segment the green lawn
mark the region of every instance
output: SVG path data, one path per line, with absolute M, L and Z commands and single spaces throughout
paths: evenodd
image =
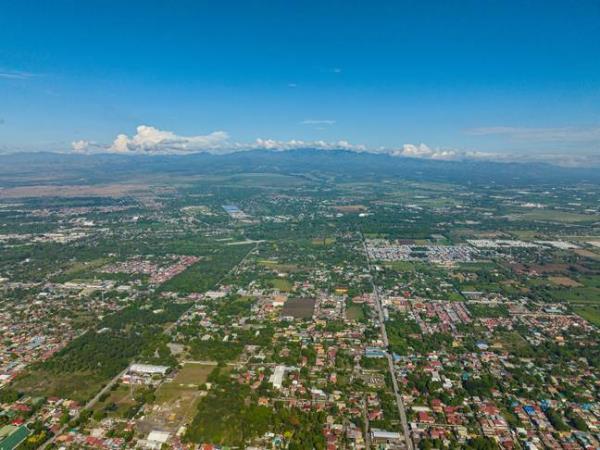
M 600 307 L 596 306 L 576 306 L 572 309 L 576 312 L 575 313 L 579 315 L 591 323 L 599 327 L 600 327 Z
M 36 396 L 56 396 L 70 399 L 82 402 L 91 398 L 102 388 L 102 383 L 106 381 L 103 377 L 86 372 L 75 372 L 60 374 L 51 373 L 41 369 L 31 371 L 16 379 L 13 385 L 14 389 L 21 392 L 25 392 L 29 395 Z
M 346 310 L 346 314 L 348 319 L 356 321 L 360 321 L 364 319 L 365 317 L 364 309 L 363 309 L 362 305 L 356 304 L 351 303 Z
M 274 286 L 272 287 L 276 289 L 283 292 L 288 292 L 292 291 L 293 287 L 292 283 L 288 280 L 283 278 L 273 278 L 268 280 L 268 284 Z

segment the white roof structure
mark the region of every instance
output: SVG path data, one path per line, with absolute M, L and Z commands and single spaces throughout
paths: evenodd
M 149 434 L 147 438 L 147 441 L 156 442 L 163 444 L 167 442 L 170 436 L 169 432 L 153 430 Z
M 275 368 L 274 373 L 270 376 L 269 380 L 275 388 L 280 389 L 281 389 L 283 380 L 286 370 L 286 366 L 280 365 Z
M 132 372 L 142 374 L 158 374 L 163 375 L 167 372 L 169 368 L 168 366 L 164 366 L 145 364 L 132 364 L 129 369 L 129 372 Z
M 393 432 L 377 429 L 373 428 L 375 429 L 372 429 L 372 436 L 374 439 L 389 440 L 398 440 L 402 439 L 402 438 L 401 434 L 397 432 Z

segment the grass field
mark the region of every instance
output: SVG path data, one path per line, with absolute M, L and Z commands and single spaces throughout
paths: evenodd
M 316 238 L 311 240 L 312 245 L 319 246 L 329 246 L 335 243 L 337 239 L 333 238 Z
M 503 348 L 512 352 L 523 355 L 526 355 L 531 352 L 531 348 L 529 343 L 518 333 L 513 331 L 514 332 L 504 332 L 498 333 L 495 343 L 501 344 Z
M 271 285 L 276 289 L 283 292 L 288 292 L 292 291 L 293 287 L 292 283 L 288 280 L 283 278 L 273 278 L 268 280 L 269 285 Z
M 597 253 L 586 249 L 577 249 L 573 251 L 580 256 L 596 260 L 600 260 L 600 254 Z
M 545 221 L 568 223 L 591 222 L 599 220 L 597 216 L 573 213 L 569 212 L 553 210 L 537 210 L 513 216 L 517 219 Z
M 127 410 L 136 404 L 135 400 L 132 397 L 136 389 L 126 385 L 119 385 L 116 389 L 110 392 L 110 394 L 106 400 L 97 403 L 94 408 L 94 411 L 105 410 L 108 416 L 115 417 L 124 417 Z
M 358 321 L 363 320 L 365 317 L 364 311 L 362 306 L 358 304 L 354 304 L 352 303 L 347 307 L 346 312 L 346 314 L 347 318 L 351 320 Z
M 600 305 L 600 288 L 592 287 L 576 287 L 578 288 L 558 289 L 550 291 L 550 294 L 555 301 L 566 301 L 572 304 L 583 305 L 593 305 L 591 304 Z
M 205 383 L 210 373 L 214 370 L 215 366 L 211 365 L 189 363 L 184 365 L 182 369 L 178 372 L 172 384 L 179 384 L 190 385 L 188 384 L 200 385 Z
M 559 286 L 570 287 L 578 287 L 582 286 L 580 283 L 568 277 L 564 276 L 552 276 L 547 279 L 552 283 Z
M 586 305 L 588 306 L 576 306 L 572 309 L 576 312 L 575 313 L 579 315 L 591 323 L 600 328 L 600 306 Z
M 51 373 L 41 370 L 33 370 L 16 379 L 13 385 L 15 389 L 33 396 L 57 396 L 83 402 L 93 397 L 100 389 L 105 379 L 86 372 L 80 372 L 60 374 Z

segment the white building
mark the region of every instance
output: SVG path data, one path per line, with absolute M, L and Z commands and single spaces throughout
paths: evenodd
M 150 375 L 159 374 L 164 376 L 169 369 L 169 366 L 164 366 L 145 364 L 132 364 L 129 369 L 129 372 L 139 374 Z

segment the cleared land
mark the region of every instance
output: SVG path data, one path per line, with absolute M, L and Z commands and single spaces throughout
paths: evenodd
M 146 432 L 156 429 L 160 429 L 172 432 L 176 432 L 183 424 L 191 421 L 195 413 L 197 404 L 204 393 L 198 388 L 205 383 L 209 375 L 216 366 L 205 364 L 186 363 L 172 381 L 163 382 L 156 392 L 156 399 L 153 405 L 149 407 L 149 411 L 145 418 L 140 424 L 140 429 Z
M 568 277 L 564 276 L 553 276 L 548 278 L 550 282 L 551 282 L 556 285 L 567 287 L 576 287 L 583 286 L 578 282 Z
M 287 300 L 283 307 L 282 312 L 282 316 L 290 316 L 299 319 L 307 319 L 311 318 L 313 314 L 316 301 L 311 298 L 301 298 L 299 299 L 291 299 Z

